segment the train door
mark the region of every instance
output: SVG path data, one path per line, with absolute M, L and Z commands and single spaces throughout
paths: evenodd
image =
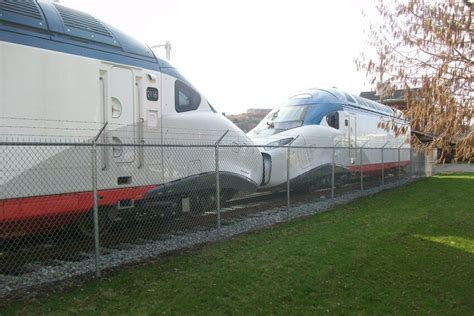
M 351 113 L 347 113 L 345 117 L 346 135 L 348 150 L 348 152 L 349 164 L 354 165 L 357 158 L 358 152 L 356 148 L 357 146 L 357 122 L 356 115 L 355 115 Z
M 135 93 L 136 129 L 136 140 L 137 144 L 144 144 L 148 142 L 155 144 L 162 144 L 162 120 L 161 122 L 162 114 L 161 101 L 163 97 L 161 86 L 161 77 L 150 73 L 146 74 L 137 71 L 135 79 Z M 136 160 L 138 170 L 147 166 L 152 168 L 155 174 L 158 172 L 162 180 L 162 171 L 157 171 L 162 169 L 163 149 L 161 146 L 148 146 L 150 147 L 138 146 L 136 150 L 137 159 Z
M 108 132 L 108 138 L 112 143 L 117 145 L 129 143 L 134 143 L 135 137 L 135 128 L 134 83 L 133 72 L 129 69 L 118 67 L 112 67 L 108 75 L 109 101 L 104 104 L 110 108 L 105 111 L 109 123 Z M 131 147 L 113 146 L 111 154 L 112 158 L 115 163 L 132 163 L 135 159 L 135 147 Z

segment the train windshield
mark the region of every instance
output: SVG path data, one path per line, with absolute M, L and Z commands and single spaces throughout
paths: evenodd
M 294 128 L 299 127 L 303 124 L 307 108 L 307 105 L 298 105 L 296 106 L 285 106 L 277 108 L 271 111 L 257 126 L 254 130 L 254 133 L 257 135 L 263 136 L 276 134 L 281 132 L 287 130 Z

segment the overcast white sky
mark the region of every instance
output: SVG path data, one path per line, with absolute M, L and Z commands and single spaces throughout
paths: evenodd
M 358 95 L 363 90 L 370 89 L 363 74 L 356 71 L 354 60 L 363 51 L 370 50 L 363 32 L 366 21 L 362 20 L 361 11 L 373 16 L 374 0 L 272 0 L 86 0 L 60 0 L 61 4 L 87 12 L 120 29 L 151 46 L 170 39 L 172 46 L 171 61 L 180 71 L 216 108 L 227 113 L 240 113 L 251 107 L 262 107 L 271 108 L 278 105 L 297 91 L 312 87 L 335 87 Z M 163 57 L 165 51 L 158 51 Z

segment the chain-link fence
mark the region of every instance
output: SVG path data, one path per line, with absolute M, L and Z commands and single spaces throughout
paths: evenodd
M 310 214 L 352 198 L 402 184 L 414 178 L 431 175 L 433 160 L 404 147 L 321 147 L 296 145 L 291 143 L 284 146 L 246 146 L 223 142 L 222 138 L 212 145 L 160 144 L 58 143 L 45 143 L 5 142 L 0 144 L 2 161 L 0 189 L 0 296 L 14 295 L 15 291 L 80 275 L 93 273 L 99 277 L 102 270 L 147 259 L 171 251 L 227 237 Z

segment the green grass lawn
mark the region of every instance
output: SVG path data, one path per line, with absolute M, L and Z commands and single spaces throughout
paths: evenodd
M 137 267 L 104 279 L 91 282 L 82 288 L 35 302 L 14 306 L 1 314 L 19 313 L 144 314 L 170 313 L 175 314 L 325 314 L 329 313 L 400 314 L 441 314 L 474 315 L 474 174 L 453 174 L 429 178 L 405 187 L 384 192 L 371 197 L 360 199 L 331 211 L 212 245 L 184 254 L 162 259 L 152 264 Z

